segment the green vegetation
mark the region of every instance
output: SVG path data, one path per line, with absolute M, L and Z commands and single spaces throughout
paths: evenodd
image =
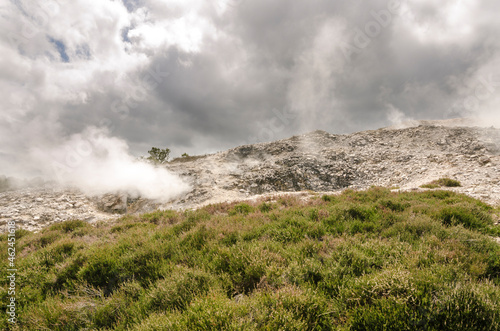
M 17 330 L 390 330 L 500 330 L 500 245 L 490 237 L 500 235 L 499 227 L 493 225 L 493 215 L 499 211 L 477 200 L 448 191 L 392 193 L 389 189 L 374 188 L 361 192 L 348 190 L 337 196 L 323 195 L 304 201 L 298 197 L 288 196 L 251 202 L 211 205 L 196 211 L 158 211 L 140 216 L 125 216 L 116 222 L 92 226 L 80 220 L 56 224 L 37 234 L 18 230 L 17 247 Z M 0 263 L 1 301 L 7 303 L 7 237 L 3 234 Z M 3 309 L 0 313 L 0 330 L 14 330 Z
M 461 183 L 459 181 L 448 178 L 441 178 L 437 180 L 436 180 L 424 185 L 422 185 L 419 187 L 432 189 L 442 187 L 460 187 Z
M 205 157 L 205 155 L 191 156 L 186 153 L 185 153 L 180 156 L 182 157 L 178 157 L 170 161 L 170 163 L 175 163 L 179 162 L 183 163 L 186 162 L 195 161 L 199 159 L 201 159 Z
M 154 147 L 152 147 L 152 149 L 148 151 L 148 152 L 150 156 L 146 159 L 155 164 L 163 164 L 167 162 L 170 154 L 170 149 L 166 148 L 167 149 L 162 149 Z

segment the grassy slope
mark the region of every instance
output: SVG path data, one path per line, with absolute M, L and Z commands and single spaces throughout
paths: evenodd
M 263 201 L 253 204 L 222 204 L 180 213 L 169 211 L 146 214 L 139 217 L 126 217 L 113 224 L 103 224 L 93 227 L 80 220 L 57 224 L 37 234 L 20 231 L 17 243 L 18 329 L 23 330 L 79 330 L 83 329 L 152 330 L 465 330 L 500 330 L 500 247 L 489 235 L 499 236 L 499 230 L 492 225 L 492 208 L 476 200 L 446 191 L 395 194 L 379 187 L 365 192 L 347 191 L 341 195 L 317 197 L 305 202 L 295 197 L 282 197 L 275 201 Z M 2 284 L 1 301 L 6 302 L 7 243 L 5 234 L 1 238 L 0 275 Z M 0 313 L 0 329 L 10 329 L 3 309 Z

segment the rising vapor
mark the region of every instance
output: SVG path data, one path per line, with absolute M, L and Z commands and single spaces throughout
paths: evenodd
M 90 127 L 80 134 L 72 135 L 65 143 L 55 146 L 32 150 L 31 155 L 32 161 L 41 165 L 44 179 L 54 180 L 59 184 L 66 187 L 75 187 L 90 195 L 118 192 L 125 192 L 131 195 L 162 201 L 167 201 L 189 191 L 189 185 L 163 167 L 153 165 L 136 159 L 129 152 L 129 147 L 124 140 L 114 137 L 110 137 L 107 131 L 102 128 Z

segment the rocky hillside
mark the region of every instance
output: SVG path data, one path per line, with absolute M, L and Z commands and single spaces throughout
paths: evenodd
M 112 194 L 101 197 L 87 197 L 77 191 L 50 187 L 28 188 L 0 193 L 0 221 L 3 225 L 10 219 L 17 219 L 21 227 L 35 230 L 58 221 L 76 218 L 90 221 L 115 218 L 117 214 L 141 212 L 161 207 L 178 209 L 195 208 L 206 204 L 232 200 L 247 199 L 266 194 L 307 191 L 322 192 L 335 192 L 347 188 L 362 189 L 375 185 L 390 187 L 396 190 L 420 189 L 421 185 L 442 177 L 449 177 L 460 181 L 463 186 L 452 189 L 496 205 L 500 203 L 500 130 L 492 128 L 466 127 L 448 127 L 439 122 L 422 122 L 417 126 L 402 128 L 388 128 L 345 135 L 337 135 L 319 131 L 274 142 L 241 146 L 230 150 L 209 155 L 175 159 L 167 164 L 167 168 L 181 176 L 192 185 L 192 191 L 179 199 L 163 205 L 141 199 L 132 199 L 125 194 Z
M 500 130 L 494 129 L 422 125 L 403 129 L 382 129 L 345 135 L 336 135 L 319 131 L 274 142 L 242 146 L 227 151 L 190 160 L 177 159 L 167 165 L 171 170 L 189 179 L 195 190 L 174 204 L 194 205 L 205 202 L 216 202 L 229 198 L 241 198 L 267 193 L 304 191 L 329 192 L 348 188 L 361 189 L 376 185 L 405 189 L 413 189 L 438 178 L 449 177 L 459 180 L 463 186 L 455 189 L 494 204 L 499 203 L 500 195 L 500 161 Z

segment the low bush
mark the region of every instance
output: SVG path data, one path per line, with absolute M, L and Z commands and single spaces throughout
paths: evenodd
M 460 187 L 461 183 L 458 181 L 453 179 L 447 178 L 441 178 L 437 180 L 435 180 L 427 184 L 422 185 L 419 187 L 432 189 L 442 187 Z
M 274 201 L 263 199 L 259 201 L 211 205 L 196 211 L 159 211 L 137 216 L 126 216 L 115 222 L 92 225 L 79 221 L 64 222 L 35 233 L 20 231 L 16 243 L 16 301 L 17 325 L 8 324 L 5 310 L 0 311 L 0 329 L 11 330 L 355 330 L 500 330 L 500 246 L 492 237 L 499 233 L 499 227 L 493 224 L 495 209 L 479 201 L 457 193 L 440 190 L 398 193 L 382 188 L 372 188 L 362 192 L 347 190 L 339 195 L 300 199 L 295 196 L 283 196 Z M 7 278 L 8 260 L 7 250 L 0 250 L 0 300 L 9 301 Z M 8 237 L 2 234 L 0 242 L 6 248 Z

